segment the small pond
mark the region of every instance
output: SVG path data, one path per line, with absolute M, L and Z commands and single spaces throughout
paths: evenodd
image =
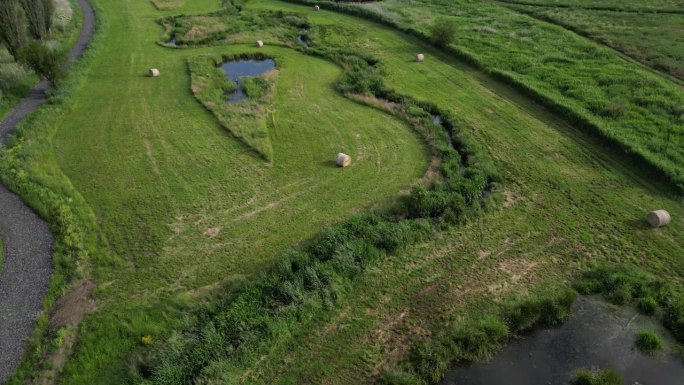
M 303 35 L 299 35 L 297 38 L 297 42 L 301 45 L 305 47 L 308 47 L 308 44 L 304 36 Z
M 263 60 L 234 60 L 225 62 L 222 64 L 222 68 L 227 78 L 237 84 L 237 90 L 229 96 L 228 103 L 237 103 L 247 98 L 242 86 L 242 77 L 252 77 L 261 75 L 275 68 L 275 62 L 271 59 L 265 59 Z
M 615 307 L 597 299 L 582 297 L 577 300 L 571 318 L 560 328 L 540 330 L 511 343 L 489 362 L 455 368 L 446 375 L 441 385 L 560 385 L 569 384 L 573 370 L 579 368 L 614 369 L 622 378 L 624 384 L 661 385 L 684 385 L 684 363 L 670 352 L 669 347 L 674 346 L 671 337 L 655 319 L 637 314 L 634 310 L 623 307 Z M 645 355 L 633 348 L 635 333 L 643 329 L 654 331 L 665 339 L 666 352 L 653 356 Z

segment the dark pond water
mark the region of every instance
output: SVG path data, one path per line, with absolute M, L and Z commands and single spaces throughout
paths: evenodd
M 447 374 L 441 385 L 560 385 L 569 384 L 573 370 L 578 368 L 597 369 L 610 368 L 619 373 L 624 384 L 659 385 L 684 385 L 684 362 L 670 353 L 669 349 L 673 344 L 671 337 L 663 327 L 652 318 L 639 315 L 633 310 L 625 308 L 617 308 L 594 298 L 579 298 L 576 304 L 571 319 L 560 328 L 541 330 L 510 344 L 489 362 L 456 368 Z M 654 331 L 664 338 L 668 347 L 664 353 L 652 357 L 641 353 L 633 348 L 635 332 L 644 329 Z
M 172 46 L 177 46 L 177 41 L 175 37 L 174 37 L 166 43 L 169 45 Z
M 242 87 L 242 77 L 252 77 L 261 75 L 275 68 L 275 62 L 271 59 L 266 59 L 264 60 L 237 60 L 225 62 L 222 64 L 222 68 L 227 78 L 237 84 L 237 90 L 229 96 L 228 101 L 230 103 L 237 103 L 247 98 Z
M 301 45 L 305 47 L 309 46 L 304 36 L 303 35 L 299 35 L 297 38 L 297 42 Z

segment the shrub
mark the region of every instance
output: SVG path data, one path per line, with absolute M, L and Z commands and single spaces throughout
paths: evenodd
M 440 381 L 447 367 L 448 351 L 443 347 L 437 344 L 426 342 L 419 344 L 412 350 L 409 358 L 412 365 L 421 378 L 425 379 L 430 383 L 436 383 Z
M 58 85 L 66 74 L 64 67 L 66 60 L 66 56 L 64 52 L 58 51 L 52 49 L 39 42 L 35 41 L 28 44 L 21 52 L 22 61 L 38 74 L 46 79 L 54 85 Z
M 461 360 L 472 361 L 479 361 L 489 359 L 500 348 L 501 342 L 508 334 L 508 329 L 505 323 L 497 317 L 491 316 L 463 325 L 456 326 L 447 332 L 440 340 L 447 341 L 451 355 Z
M 663 342 L 661 338 L 656 334 L 652 332 L 648 331 L 641 331 L 636 334 L 635 341 L 635 345 L 637 349 L 646 354 L 655 354 L 663 349 Z
M 17 60 L 20 52 L 28 40 L 26 24 L 26 17 L 19 0 L 3 0 L 0 4 L 0 41 L 4 42 L 11 55 Z
M 648 297 L 642 298 L 637 302 L 637 308 L 642 314 L 647 315 L 654 315 L 658 307 L 657 301 L 653 297 L 649 296 Z
M 433 43 L 440 46 L 445 47 L 453 43 L 455 39 L 456 35 L 456 26 L 454 22 L 446 18 L 439 18 L 434 21 L 430 32 Z
M 622 381 L 619 375 L 614 371 L 610 369 L 605 369 L 599 372 L 586 370 L 576 370 L 574 377 L 571 382 L 571 385 L 621 385 Z
M 271 84 L 268 80 L 261 77 L 246 77 L 242 79 L 242 86 L 247 96 L 252 99 L 260 99 L 269 91 Z

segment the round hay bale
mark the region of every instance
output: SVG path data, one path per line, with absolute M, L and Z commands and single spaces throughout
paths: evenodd
M 264 45 L 263 41 L 259 40 L 256 42 L 256 46 L 260 48 L 264 46 Z
M 148 73 L 150 77 L 158 77 L 160 75 L 160 71 L 157 69 L 155 68 L 151 68 Z
M 424 54 L 420 53 L 422 54 L 417 54 L 416 57 L 416 61 L 418 62 L 422 62 L 426 59 L 425 58 Z
M 342 153 L 338 153 L 336 159 L 336 165 L 339 167 L 346 167 L 350 165 L 351 163 L 351 158 L 349 155 Z
M 319 5 L 315 5 L 314 8 L 317 12 L 318 11 L 321 9 Z
M 670 214 L 665 210 L 658 210 L 650 212 L 647 216 L 646 219 L 652 227 L 656 228 L 665 226 L 669 224 L 671 220 Z

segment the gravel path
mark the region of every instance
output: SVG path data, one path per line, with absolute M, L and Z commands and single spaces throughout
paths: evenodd
M 24 352 L 25 344 L 42 310 L 44 296 L 47 292 L 53 268 L 52 261 L 53 239 L 47 223 L 37 215 L 16 196 L 0 184 L 0 234 L 4 243 L 4 262 L 0 278 L 0 382 L 4 381 L 11 373 L 21 359 Z M 17 124 L 47 100 L 45 93 L 49 83 L 42 81 L 33 87 L 26 97 L 0 122 L 0 142 L 4 144 L 15 128 Z M 92 8 L 86 0 L 79 0 L 84 18 L 79 38 L 69 53 L 69 61 L 73 62 L 82 55 L 94 32 L 95 26 L 95 16 Z

